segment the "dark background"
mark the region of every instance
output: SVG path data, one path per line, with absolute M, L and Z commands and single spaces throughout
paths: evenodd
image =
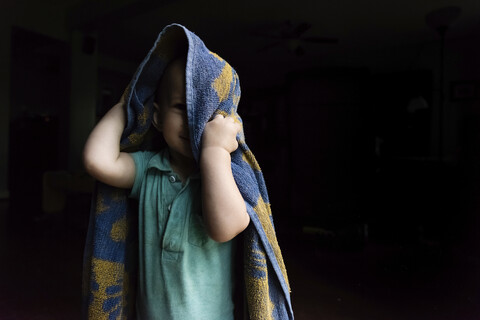
M 79 319 L 81 289 L 81 264 L 93 183 L 81 166 L 81 151 L 86 138 L 98 119 L 118 100 L 134 72 L 165 24 L 179 22 L 200 36 L 208 48 L 226 59 L 239 73 L 242 90 L 239 113 L 243 117 L 246 140 L 262 168 L 268 188 L 278 237 L 290 276 L 293 305 L 297 319 L 480 319 L 480 45 L 480 2 L 476 0 L 448 1 L 350 1 L 243 1 L 233 4 L 222 1 L 148 1 L 144 0 L 100 1 L 18 1 L 1 1 L 0 10 L 0 319 Z

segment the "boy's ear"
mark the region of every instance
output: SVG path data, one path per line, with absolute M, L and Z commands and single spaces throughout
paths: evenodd
M 163 121 L 161 121 L 160 114 L 159 116 L 160 110 L 159 106 L 155 101 L 153 104 L 154 107 L 154 111 L 152 123 L 155 128 L 159 131 L 161 132 L 163 129 Z

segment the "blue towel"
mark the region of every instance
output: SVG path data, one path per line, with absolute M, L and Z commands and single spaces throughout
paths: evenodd
M 159 35 L 153 47 L 140 65 L 121 99 L 127 116 L 127 123 L 121 139 L 122 150 L 132 151 L 146 148 L 146 138 L 152 119 L 153 110 L 152 103 L 159 80 L 166 66 L 174 58 L 187 52 L 186 75 L 186 98 L 188 119 L 194 157 L 198 161 L 201 148 L 201 137 L 206 124 L 215 114 L 229 115 L 242 125 L 242 120 L 237 112 L 240 95 L 240 87 L 238 75 L 228 63 L 216 54 L 208 50 L 200 38 L 181 25 L 173 24 L 166 27 Z M 97 183 L 93 199 L 84 259 L 83 295 L 84 299 L 83 308 L 84 316 L 90 319 L 133 319 L 135 302 L 137 251 L 137 230 L 136 217 L 138 210 L 127 198 L 128 191 Z M 250 319 L 293 319 L 289 285 L 283 258 L 276 238 L 267 191 L 260 167 L 246 143 L 243 130 L 236 136 L 240 146 L 232 155 L 232 170 L 235 180 L 244 199 L 251 222 L 244 232 L 244 286 Z

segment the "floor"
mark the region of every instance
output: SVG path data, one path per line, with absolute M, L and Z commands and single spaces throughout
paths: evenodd
M 430 243 L 408 247 L 397 246 L 366 242 L 361 248 L 342 250 L 323 245 L 316 237 L 301 235 L 279 237 L 291 283 L 293 305 L 296 319 L 355 320 L 392 320 L 401 319 L 480 320 L 480 263 L 478 256 L 461 247 L 442 248 Z M 32 220 L 21 228 L 14 222 L 10 222 L 8 201 L 0 202 L 0 320 L 27 319 L 31 320 L 80 319 L 81 279 L 82 255 L 86 218 L 33 216 Z
M 81 269 L 84 230 L 72 228 L 66 229 L 62 227 L 64 221 L 52 218 L 36 220 L 24 225 L 20 228 L 14 223 L 10 223 L 6 214 L 8 210 L 8 203 L 2 202 L 0 210 L 0 231 L 1 237 L 0 254 L 0 271 L 3 276 L 0 277 L 0 319 L 30 319 L 34 320 L 47 319 L 80 319 L 79 313 L 81 294 L 80 288 L 81 280 Z

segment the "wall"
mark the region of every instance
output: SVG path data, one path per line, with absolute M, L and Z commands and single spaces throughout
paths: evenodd
M 4 199 L 9 197 L 8 184 L 7 178 L 8 174 L 8 162 L 7 164 L 8 154 L 9 128 L 9 120 L 10 110 L 9 111 L 10 100 L 10 25 L 8 21 L 0 18 L 0 43 L 3 43 L 0 47 L 0 70 L 3 70 L 0 73 L 0 199 Z
M 0 70 L 3 70 L 0 74 L 0 199 L 4 199 L 9 197 L 8 183 L 8 163 L 9 123 L 11 114 L 10 105 L 10 79 L 11 47 L 11 29 L 13 25 L 47 35 L 56 39 L 67 40 L 68 34 L 65 24 L 65 6 L 73 2 L 79 2 L 71 0 L 59 4 L 47 6 L 41 2 L 28 3 L 19 1 L 12 4 L 5 2 L 0 3 Z

